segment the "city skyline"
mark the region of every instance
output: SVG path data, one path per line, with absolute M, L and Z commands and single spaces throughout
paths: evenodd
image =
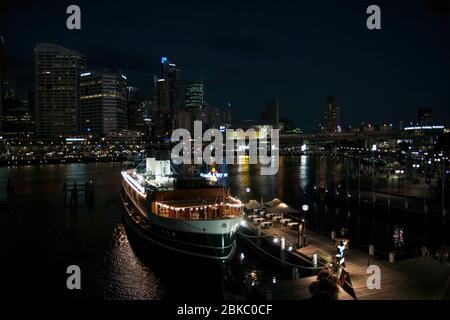
M 201 98 L 202 102 L 200 106 L 207 112 L 208 107 L 218 110 L 213 112 L 230 112 L 230 102 L 226 106 L 222 106 L 218 108 L 214 107 L 204 99 L 204 81 L 194 80 L 182 81 L 181 76 L 181 69 L 167 57 L 160 57 L 160 74 L 153 74 L 154 88 L 152 95 L 145 97 L 138 93 L 142 89 L 130 85 L 126 85 L 127 90 L 132 90 L 135 92 L 132 96 L 128 96 L 124 102 L 128 104 L 127 117 L 129 121 L 125 124 L 119 124 L 120 130 L 136 130 L 136 123 L 145 122 L 146 113 L 141 110 L 144 107 L 140 104 L 136 104 L 136 102 L 144 103 L 149 100 L 156 107 L 155 111 L 161 108 L 169 110 L 176 110 L 180 115 L 174 118 L 171 122 L 175 121 L 182 127 L 191 128 L 191 124 L 186 124 L 196 119 L 209 118 L 204 112 L 197 111 L 192 108 L 190 98 L 192 86 L 201 86 L 201 89 L 197 88 L 195 90 L 201 90 Z M 400 130 L 410 125 L 413 126 L 423 124 L 422 113 L 425 112 L 426 120 L 426 125 L 443 124 L 447 124 L 448 119 L 442 119 L 438 120 L 434 118 L 433 109 L 428 107 L 419 107 L 415 110 L 410 119 L 402 119 L 394 125 L 392 120 L 384 121 L 377 123 L 373 121 L 363 119 L 358 123 L 348 123 L 344 126 L 341 117 L 342 105 L 338 101 L 338 97 L 332 95 L 326 97 L 326 101 L 316 127 L 309 132 L 323 132 L 328 133 L 362 129 L 368 126 L 373 128 L 380 126 L 381 131 L 385 126 L 394 127 Z M 78 81 L 81 83 L 84 77 L 92 72 L 96 74 L 116 74 L 124 79 L 128 79 L 123 74 L 122 70 L 112 71 L 108 67 L 100 68 L 91 68 L 86 62 L 86 56 L 76 50 L 63 47 L 57 44 L 47 43 L 37 43 L 35 49 L 35 54 L 43 48 L 53 54 L 60 51 L 68 54 L 67 58 L 72 59 L 72 56 L 76 58 L 84 60 L 81 67 L 78 71 L 80 75 Z M 278 99 L 271 99 L 266 101 L 266 108 L 262 107 L 260 115 L 254 114 L 252 119 L 235 118 L 236 123 L 243 121 L 256 124 L 260 122 L 263 123 L 270 123 L 275 126 L 288 124 L 293 129 L 296 127 L 293 121 L 287 117 L 279 117 L 280 108 Z M 38 97 L 36 94 L 38 85 L 35 79 L 33 90 L 29 90 L 25 99 L 23 94 L 16 96 L 16 103 L 20 103 L 20 109 L 32 113 L 36 113 L 31 121 L 38 115 L 38 107 L 34 106 L 33 110 L 28 110 L 30 103 L 29 101 L 30 97 Z M 331 107 L 330 103 L 337 104 L 336 115 L 330 115 L 331 111 L 326 109 Z M 134 119 L 132 123 L 128 123 L 133 117 L 130 113 L 141 112 L 141 119 Z M 16 90 L 16 80 L 12 74 L 12 83 L 8 85 L 10 89 Z M 276 103 L 276 115 L 269 116 L 273 111 L 269 111 L 270 105 Z M 84 131 L 81 126 L 81 122 L 77 121 L 79 125 L 77 130 L 81 133 Z M 36 123 L 36 131 L 39 136 L 39 123 Z M 213 121 L 213 127 L 217 127 L 220 124 Z M 185 119 L 185 113 L 190 113 L 190 117 Z M 137 111 L 128 109 L 131 107 L 139 109 Z M 11 77 L 11 74 L 6 73 L 6 78 Z M 80 105 L 78 113 L 81 112 L 81 100 Z M 78 98 L 83 99 L 81 92 Z M 118 133 L 119 129 L 111 131 Z M 37 74 L 34 74 L 34 78 L 37 79 Z M 143 126 L 139 131 L 145 130 Z M 53 68 L 50 63 L 48 67 Z M 34 99 L 39 102 L 40 99 Z M 226 124 L 230 122 L 225 120 Z M 45 63 L 49 63 L 48 59 Z M 33 68 L 37 68 L 36 64 Z M 302 129 L 297 127 L 297 130 Z M 70 134 L 75 134 L 75 131 Z
M 76 301 L 145 301 L 146 309 L 177 318 L 241 317 L 272 319 L 283 310 L 303 314 L 302 300 L 323 315 L 315 303 L 343 300 L 450 301 L 450 0 L 345 1 L 325 0 L 310 2 L 293 0 L 197 1 L 90 0 L 26 1 L 1 0 L 0 5 L 0 227 L 4 239 L 0 243 L 0 273 L 5 275 L 1 290 L 7 299 L 52 299 Z
M 280 116 L 293 120 L 295 125 L 306 131 L 314 131 L 321 122 L 323 102 L 328 95 L 337 96 L 342 105 L 341 115 L 344 126 L 370 121 L 374 123 L 408 121 L 416 119 L 416 110 L 421 107 L 430 107 L 437 118 L 448 120 L 450 63 L 444 58 L 449 55 L 449 12 L 446 7 L 437 15 L 434 10 L 443 4 L 438 0 L 425 5 L 419 2 L 409 3 L 403 12 L 401 4 L 381 3 L 383 25 L 381 30 L 371 31 L 365 27 L 365 1 L 359 5 L 336 7 L 336 4 L 308 5 L 303 8 L 291 3 L 275 4 L 262 3 L 257 8 L 254 4 L 222 6 L 215 4 L 198 4 L 201 13 L 191 10 L 191 15 L 201 15 L 203 21 L 180 16 L 186 4 L 172 5 L 159 3 L 146 10 L 146 4 L 131 3 L 129 8 L 112 7 L 108 12 L 110 19 L 100 12 L 101 5 L 79 2 L 82 13 L 82 30 L 70 31 L 65 28 L 65 3 L 50 6 L 45 1 L 39 5 L 48 9 L 46 24 L 36 30 L 27 30 L 27 37 L 23 36 L 24 30 L 20 26 L 22 19 L 37 23 L 44 15 L 29 16 L 32 9 L 19 16 L 11 2 L 5 4 L 5 13 L 11 12 L 2 21 L 2 33 L 5 39 L 5 52 L 8 72 L 16 73 L 19 91 L 23 96 L 32 86 L 32 53 L 32 47 L 38 42 L 52 42 L 79 51 L 89 57 L 90 69 L 120 69 L 128 75 L 130 84 L 140 88 L 147 97 L 152 95 L 153 74 L 159 74 L 157 61 L 164 55 L 173 59 L 182 70 L 184 83 L 200 78 L 204 80 L 207 101 L 221 107 L 231 103 L 236 119 L 256 119 L 268 100 L 275 99 L 280 100 Z M 168 27 L 159 29 L 154 26 L 162 19 L 155 13 L 168 11 L 172 12 L 166 23 Z M 270 12 L 273 23 L 265 23 L 261 19 Z M 219 12 L 222 18 L 218 23 L 208 24 Z M 241 23 L 239 27 L 232 23 L 221 23 L 224 19 Z M 408 36 L 399 39 L 399 33 L 406 30 Z M 100 40 L 91 34 L 101 34 L 108 30 Z M 407 28 L 413 21 L 415 27 L 413 31 Z M 281 13 L 289 15 L 280 22 Z M 117 23 L 120 11 L 122 22 Z M 184 32 L 176 32 L 182 25 Z M 345 13 L 346 20 L 338 18 Z M 31 9 L 37 4 L 28 4 Z M 148 37 L 152 41 L 142 41 Z

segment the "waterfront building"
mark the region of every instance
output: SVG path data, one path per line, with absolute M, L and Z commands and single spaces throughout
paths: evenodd
M 186 85 L 185 92 L 185 110 L 191 113 L 195 119 L 197 118 L 200 110 L 204 103 L 204 88 L 202 82 L 191 82 Z
M 127 108 L 127 77 L 121 73 L 99 72 L 86 72 L 81 74 L 80 93 L 80 132 L 83 134 L 104 135 L 111 136 L 117 135 L 120 131 L 127 129 L 127 120 L 126 116 Z
M 326 102 L 323 108 L 324 121 L 323 128 L 324 131 L 329 133 L 336 132 L 340 132 L 340 113 L 341 107 L 339 103 L 335 97 L 331 96 L 326 98 Z
M 78 113 L 79 111 L 79 89 L 80 73 L 84 70 L 86 63 L 86 57 L 78 52 L 53 44 L 45 43 L 41 43 L 36 45 L 34 53 L 35 101 L 37 134 L 42 136 L 73 135 L 78 133 L 79 125 Z
M 9 109 L 4 113 L 2 118 L 3 126 L 3 136 L 8 137 L 29 137 L 33 135 L 34 131 L 34 123 L 31 111 L 25 104 L 26 103 L 21 103 L 19 106 Z

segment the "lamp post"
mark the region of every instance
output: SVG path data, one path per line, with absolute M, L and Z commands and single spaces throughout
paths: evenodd
M 245 189 L 246 193 L 246 199 L 248 203 L 249 201 L 249 195 L 251 191 L 252 190 L 248 187 Z
M 427 189 L 427 160 L 425 156 L 424 159 L 424 200 L 424 212 L 427 220 L 427 213 L 428 211 L 426 199 Z
M 337 154 L 338 156 L 337 151 L 335 151 L 336 153 L 335 152 L 334 171 L 334 195 L 335 201 L 337 198 Z
M 442 221 L 444 225 L 445 221 L 445 218 L 447 214 L 447 212 L 445 208 L 445 184 L 446 180 L 445 163 L 447 161 L 446 157 L 443 157 L 442 160 L 442 216 L 443 220 Z
M 407 215 L 408 206 L 406 190 L 407 180 L 407 164 L 408 158 L 406 153 L 405 155 L 405 164 L 404 181 L 404 200 L 405 214 Z
M 306 213 L 309 209 L 309 207 L 307 204 L 303 204 L 305 205 L 302 205 L 303 216 L 301 222 L 300 226 L 299 224 L 298 241 L 299 247 L 302 247 L 306 245 L 306 240 L 305 242 L 306 236 L 305 217 Z
M 372 198 L 373 206 L 375 206 L 375 195 L 374 191 L 375 183 L 375 161 L 373 155 L 372 158 Z
M 346 195 L 347 201 L 348 203 L 349 193 L 349 181 L 348 164 L 348 153 L 346 153 Z
M 360 206 L 361 194 L 360 183 L 361 181 L 360 182 L 361 171 L 360 173 L 361 167 L 361 155 L 359 155 L 358 160 L 358 206 Z

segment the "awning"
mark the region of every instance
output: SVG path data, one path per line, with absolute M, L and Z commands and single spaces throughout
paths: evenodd
M 251 200 L 243 205 L 247 209 L 259 209 L 264 208 L 264 205 L 259 202 L 255 200 Z
M 283 202 L 280 199 L 276 198 L 274 198 L 274 199 L 268 202 L 264 203 L 265 206 L 270 207 L 274 207 L 278 205 Z
M 270 213 L 280 213 L 278 214 L 285 213 L 297 213 L 300 211 L 296 209 L 291 207 L 285 203 L 281 203 L 273 207 L 267 209 L 267 212 Z

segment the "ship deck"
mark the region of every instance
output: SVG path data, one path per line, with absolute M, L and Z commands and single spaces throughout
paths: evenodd
M 206 220 L 229 219 L 236 218 L 243 215 L 241 203 L 228 203 L 214 199 L 188 199 L 186 200 L 181 200 L 159 201 L 155 202 L 154 207 L 155 208 L 154 212 L 159 215 L 167 218 L 193 220 Z

